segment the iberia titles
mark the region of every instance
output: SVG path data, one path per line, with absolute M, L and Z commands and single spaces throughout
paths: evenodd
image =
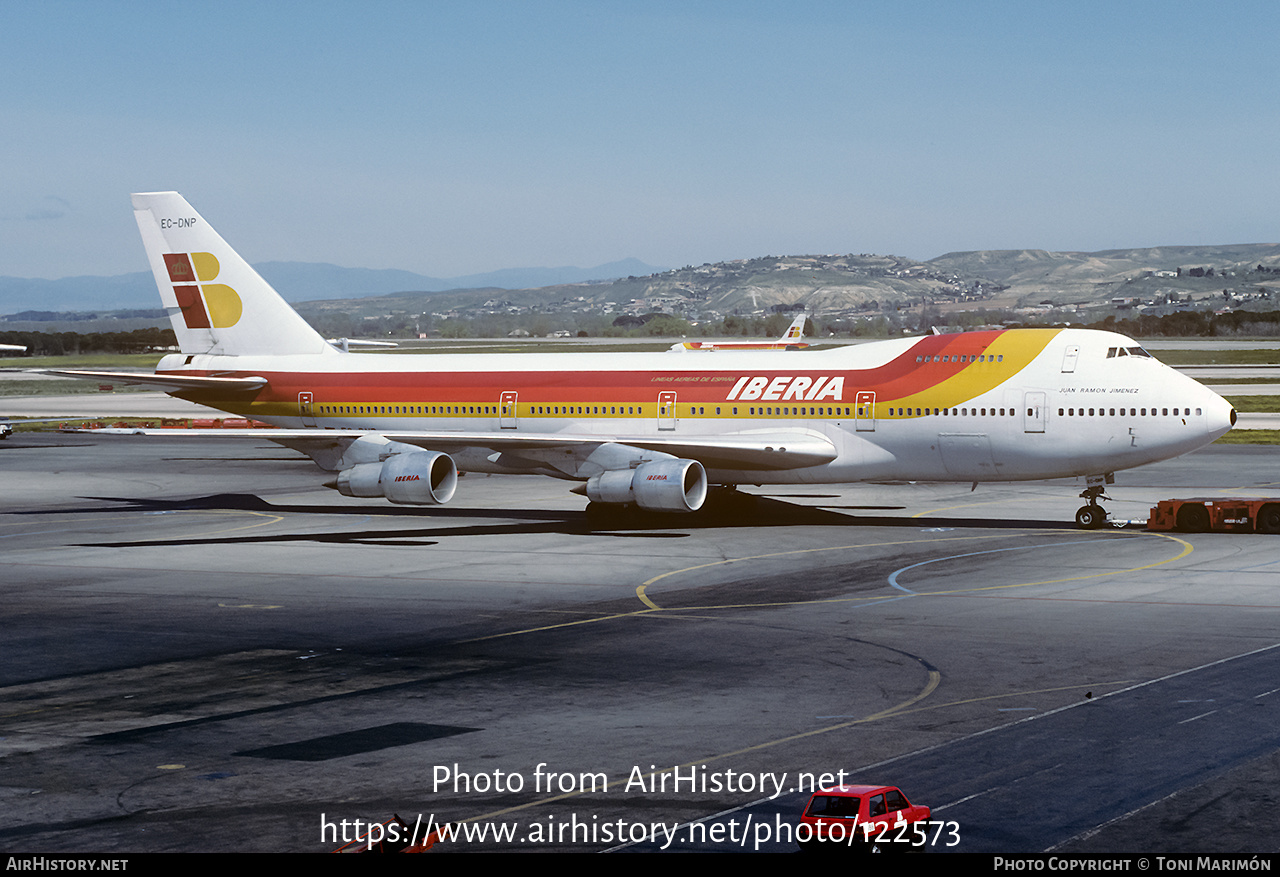
M 838 401 L 842 400 L 844 376 L 778 376 L 771 378 L 767 376 L 744 376 L 738 380 L 727 396 L 726 400 L 804 401 L 817 401 L 829 398 Z

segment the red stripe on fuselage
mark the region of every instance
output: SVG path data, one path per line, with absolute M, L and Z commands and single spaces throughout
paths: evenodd
M 268 380 L 268 385 L 251 397 L 253 403 L 296 403 L 299 392 L 312 392 L 315 404 L 495 404 L 504 391 L 517 391 L 521 404 L 643 404 L 656 402 L 659 393 L 674 391 L 681 403 L 723 403 L 741 377 L 807 377 L 815 387 L 835 376 L 844 377 L 842 397 L 820 401 L 852 403 L 855 392 L 872 391 L 879 400 L 892 400 L 924 392 L 974 365 L 974 361 L 1004 330 L 925 336 L 883 366 L 860 369 L 840 369 L 835 367 L 795 368 L 783 353 L 762 361 L 759 366 L 726 371 L 681 369 L 620 371 L 434 371 L 425 369 L 409 371 L 291 372 L 253 371 Z M 214 391 L 191 392 L 183 397 L 206 400 L 229 397 Z M 246 376 L 251 373 L 219 371 L 220 376 Z M 243 404 L 247 396 L 238 394 L 232 398 Z M 931 362 L 935 356 L 949 358 L 947 362 Z M 204 372 L 181 371 L 176 374 L 208 374 Z M 422 366 L 430 366 L 431 359 L 423 359 Z M 928 366 L 917 361 L 928 356 Z M 753 400 L 734 399 L 747 405 Z

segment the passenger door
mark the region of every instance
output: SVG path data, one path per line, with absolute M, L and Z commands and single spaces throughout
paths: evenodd
M 1023 408 L 1025 433 L 1045 433 L 1046 408 L 1046 394 L 1043 390 L 1024 393 L 1024 403 Z
M 313 410 L 313 393 L 309 392 L 300 392 L 298 398 L 299 413 L 304 427 L 312 427 L 316 426 Z
M 676 430 L 675 406 L 677 394 L 673 391 L 664 391 L 659 393 L 658 400 L 658 414 L 657 425 L 659 430 Z
M 517 406 L 518 396 L 516 391 L 503 391 L 500 398 L 500 429 L 516 429 L 518 425 L 517 414 Z
M 855 431 L 875 431 L 875 393 L 871 391 L 858 391 L 855 397 Z

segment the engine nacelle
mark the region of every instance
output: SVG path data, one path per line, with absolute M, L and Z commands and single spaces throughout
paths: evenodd
M 708 486 L 704 467 L 698 461 L 685 459 L 671 459 L 643 463 L 635 469 L 611 470 L 591 478 L 586 484 L 586 495 L 594 502 L 621 504 L 634 504 L 645 510 L 668 512 L 692 512 L 700 509 L 706 498 Z
M 356 497 L 384 497 L 396 504 L 426 505 L 443 504 L 451 499 L 457 487 L 457 469 L 451 457 L 444 453 L 425 451 L 413 451 L 392 455 L 382 462 L 362 463 L 339 472 L 335 487 L 344 495 Z

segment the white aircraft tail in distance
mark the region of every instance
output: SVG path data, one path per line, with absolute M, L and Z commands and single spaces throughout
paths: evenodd
M 591 501 L 663 512 L 696 512 L 713 485 L 847 483 L 872 480 L 1009 481 L 1081 476 L 1091 479 L 1076 523 L 1091 528 L 1105 522 L 1097 501 L 1112 472 L 1185 454 L 1214 440 L 1232 427 L 1236 413 L 1223 398 L 1154 359 L 1135 340 L 1110 332 L 1070 329 L 995 330 L 897 339 L 822 350 L 718 349 L 714 355 L 674 356 L 669 353 L 392 354 L 347 352 L 319 336 L 176 192 L 135 194 L 132 201 L 151 267 L 182 352 L 164 357 L 153 375 L 63 371 L 83 377 L 150 383 L 183 398 L 280 427 L 275 431 L 192 430 L 189 434 L 267 438 L 310 455 L 343 494 L 409 504 L 445 503 L 457 488 L 457 470 L 546 475 L 572 481 Z

